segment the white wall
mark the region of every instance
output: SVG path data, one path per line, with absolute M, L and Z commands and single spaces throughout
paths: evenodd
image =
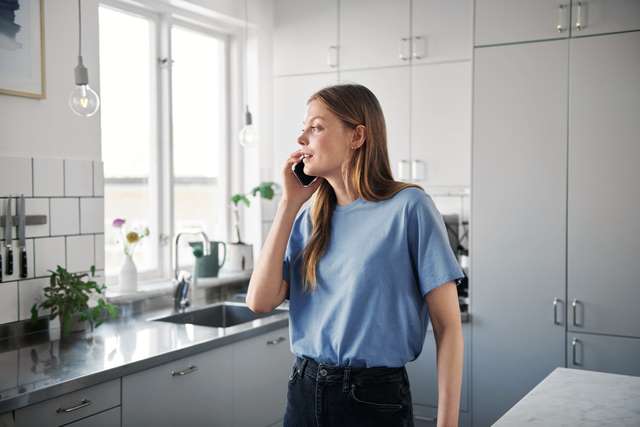
M 78 38 L 77 1 L 44 1 L 46 99 L 40 100 L 4 95 L 0 95 L 0 123 L 2 127 L 0 138 L 0 156 L 100 159 L 100 121 L 99 114 L 89 118 L 82 118 L 74 114 L 68 106 L 68 96 L 74 86 L 74 69 L 77 62 Z M 89 71 L 90 86 L 99 89 L 98 60 L 98 29 L 97 0 L 83 0 L 83 52 L 84 62 Z

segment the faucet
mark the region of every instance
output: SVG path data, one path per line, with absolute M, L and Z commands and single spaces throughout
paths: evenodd
M 203 230 L 198 232 L 184 232 L 178 233 L 176 237 L 174 250 L 175 254 L 174 281 L 177 285 L 174 297 L 174 304 L 176 309 L 183 309 L 190 305 L 189 292 L 192 278 L 190 273 L 183 270 L 179 271 L 179 251 L 178 249 L 180 237 L 184 235 L 198 235 L 202 237 L 203 249 L 203 255 L 210 255 L 210 241 L 207 235 Z

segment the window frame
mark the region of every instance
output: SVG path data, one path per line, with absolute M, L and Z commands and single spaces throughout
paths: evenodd
M 224 45 L 224 54 L 223 88 L 224 104 L 222 121 L 224 125 L 222 143 L 220 149 L 218 182 L 222 183 L 220 190 L 220 200 L 224 213 L 220 215 L 224 232 L 223 239 L 228 241 L 230 234 L 230 214 L 227 201 L 230 196 L 232 184 L 232 173 L 229 163 L 232 141 L 231 125 L 235 115 L 232 109 L 231 96 L 237 82 L 233 80 L 230 72 L 232 57 L 231 49 L 236 33 L 220 31 L 218 23 L 202 16 L 202 23 L 177 14 L 175 8 L 169 8 L 160 4 L 156 7 L 144 5 L 135 5 L 123 0 L 99 0 L 99 7 L 104 6 L 122 12 L 149 19 L 152 24 L 152 48 L 150 53 L 152 61 L 155 65 L 152 69 L 150 78 L 152 87 L 151 103 L 155 104 L 151 120 L 151 138 L 149 178 L 148 182 L 154 214 L 149 225 L 159 268 L 137 274 L 140 281 L 162 281 L 174 278 L 173 256 L 176 231 L 174 227 L 173 127 L 172 122 L 172 79 L 171 30 L 173 26 L 183 27 L 219 39 Z M 106 276 L 105 269 L 105 278 L 108 283 L 116 284 L 119 280 L 117 275 Z

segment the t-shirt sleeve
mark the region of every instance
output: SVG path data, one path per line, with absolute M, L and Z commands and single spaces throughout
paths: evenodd
M 443 218 L 432 199 L 427 193 L 417 196 L 408 210 L 409 215 L 408 222 L 408 237 L 411 259 L 417 278 L 423 299 L 428 292 L 448 282 L 463 278 L 464 274 L 451 248 Z

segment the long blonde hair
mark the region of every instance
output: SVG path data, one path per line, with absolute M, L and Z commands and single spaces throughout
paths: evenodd
M 313 94 L 307 101 L 319 100 L 342 121 L 343 125 L 352 129 L 359 125 L 364 125 L 366 129 L 366 137 L 364 143 L 355 150 L 344 173 L 356 197 L 369 201 L 377 201 L 390 198 L 403 189 L 411 187 L 423 188 L 418 185 L 394 181 L 388 155 L 385 119 L 378 100 L 372 92 L 363 85 L 353 84 L 341 84 L 326 87 Z M 304 290 L 311 292 L 316 288 L 316 270 L 318 262 L 324 253 L 329 241 L 332 214 L 337 202 L 334 190 L 325 179 L 320 185 L 313 195 L 311 210 L 312 233 L 308 242 L 303 251 L 302 275 L 304 284 Z

